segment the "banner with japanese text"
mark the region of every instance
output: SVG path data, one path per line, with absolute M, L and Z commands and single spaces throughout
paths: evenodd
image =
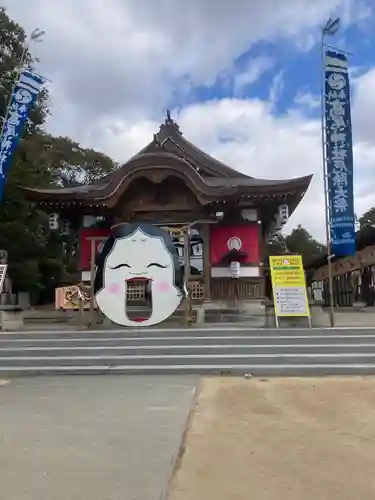
M 350 99 L 350 88 L 347 58 L 345 54 L 332 50 L 327 50 L 325 61 L 325 116 L 327 176 L 331 240 L 331 254 L 340 257 L 354 255 L 356 251 L 355 221 L 354 212 L 353 173 L 353 156 Z
M 30 110 L 35 102 L 44 81 L 44 79 L 38 75 L 34 74 L 27 70 L 22 70 L 14 86 L 2 129 L 0 141 L 0 200 L 2 199 L 4 188 L 9 170 L 11 165 L 12 156 L 18 144 L 23 132 Z

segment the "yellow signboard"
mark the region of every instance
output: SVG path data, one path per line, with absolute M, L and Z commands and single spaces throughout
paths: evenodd
M 270 266 L 275 312 L 276 317 L 281 316 L 310 316 L 305 277 L 301 255 L 284 255 L 282 256 L 270 256 Z

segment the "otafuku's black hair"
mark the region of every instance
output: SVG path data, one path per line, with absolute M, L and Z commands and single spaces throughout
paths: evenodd
M 124 223 L 115 226 L 111 229 L 109 237 L 105 241 L 100 252 L 97 253 L 95 261 L 97 268 L 94 283 L 94 293 L 97 294 L 103 287 L 104 283 L 104 268 L 106 259 L 112 250 L 115 244 L 117 239 L 127 237 L 133 234 L 138 230 L 141 230 L 147 236 L 160 238 L 173 259 L 175 271 L 174 276 L 174 284 L 181 294 L 184 295 L 183 286 L 183 277 L 177 249 L 174 245 L 172 240 L 167 232 L 159 227 L 151 224 L 134 224 Z

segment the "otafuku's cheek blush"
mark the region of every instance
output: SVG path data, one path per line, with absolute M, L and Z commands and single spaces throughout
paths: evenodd
M 157 292 L 168 292 L 170 289 L 170 283 L 167 281 L 160 281 L 156 283 L 156 287 L 155 287 Z
M 109 283 L 106 287 L 109 293 L 114 294 L 119 294 L 121 291 L 121 286 L 119 283 L 115 282 L 111 283 Z

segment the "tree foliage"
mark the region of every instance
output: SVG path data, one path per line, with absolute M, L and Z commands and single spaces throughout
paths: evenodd
M 288 235 L 285 236 L 280 233 L 277 234 L 269 241 L 267 250 L 269 255 L 285 254 L 289 252 L 293 253 L 302 254 L 305 265 L 312 262 L 321 256 L 326 254 L 326 246 L 316 240 L 306 229 L 299 225 Z M 364 228 L 371 225 L 375 225 L 375 207 L 372 207 L 359 218 L 355 217 L 360 229 Z
M 110 158 L 103 154 L 89 149 L 84 149 L 76 142 L 66 137 L 54 137 L 44 131 L 44 123 L 49 111 L 49 98 L 47 90 L 43 90 L 29 116 L 28 124 L 18 147 L 14 154 L 3 198 L 0 202 L 0 249 L 7 250 L 9 259 L 9 271 L 15 291 L 28 291 L 36 297 L 47 290 L 52 290 L 52 285 L 64 279 L 72 269 L 71 249 L 66 241 L 68 238 L 60 233 L 50 233 L 48 226 L 48 215 L 32 204 L 26 201 L 19 188 L 20 185 L 42 188 L 87 183 L 113 170 L 116 165 Z M 26 36 L 23 28 L 9 18 L 5 9 L 0 7 L 0 108 L 1 116 L 5 116 L 7 104 L 24 48 Z M 36 62 L 30 52 L 26 50 L 24 62 L 32 70 Z
M 326 252 L 326 246 L 320 243 L 304 228 L 299 224 L 290 234 L 285 237 L 286 246 L 290 252 L 296 253 L 302 255 L 304 263 L 308 263 L 325 254 Z
M 1 7 L 0 10 L 0 116 L 4 118 L 7 106 L 17 72 L 20 68 L 21 60 L 23 57 L 23 65 L 31 70 L 34 69 L 37 62 L 33 57 L 29 49 L 25 48 L 26 34 L 23 28 L 17 23 L 9 18 L 5 9 Z M 39 95 L 36 104 L 31 111 L 29 120 L 26 128 L 26 132 L 41 130 L 41 128 L 48 114 L 48 101 L 49 99 L 47 90 L 42 90 Z
M 285 236 L 278 232 L 271 240 L 268 245 L 268 255 L 275 255 L 291 253 L 296 254 L 300 254 L 302 257 L 305 265 L 313 261 L 326 253 L 326 246 L 320 243 L 304 228 L 299 224 L 291 233 Z
M 362 215 L 359 219 L 359 223 L 360 229 L 370 225 L 374 225 L 375 223 L 375 207 L 372 207 Z
M 44 163 L 49 166 L 50 172 L 53 178 L 53 182 L 56 187 L 68 187 L 80 184 L 90 183 L 111 171 L 115 168 L 115 163 L 107 156 L 91 149 L 84 149 L 78 143 L 67 137 L 55 137 L 45 134 L 42 138 L 44 143 L 42 147 L 44 154 Z

